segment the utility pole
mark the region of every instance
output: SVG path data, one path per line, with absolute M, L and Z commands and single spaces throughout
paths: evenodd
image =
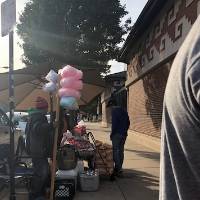
M 10 124 L 9 122 L 10 128 L 10 153 L 9 157 L 10 163 L 10 200 L 16 200 L 15 191 L 15 155 L 14 130 L 13 120 L 14 112 L 14 78 L 13 71 L 14 61 L 13 63 L 14 51 L 13 45 L 14 41 L 14 31 L 13 33 L 14 26 L 16 22 L 16 0 L 7 0 L 1 3 L 1 36 L 3 37 L 7 35 L 9 35 L 9 70 L 8 74 L 9 96 L 9 108 L 10 114 L 9 119 L 10 117 Z
M 10 116 L 9 114 L 10 120 L 10 153 L 11 157 L 10 162 L 10 200 L 14 200 L 16 199 L 15 194 L 15 177 L 14 179 L 15 173 L 15 165 L 14 161 L 15 159 L 15 155 L 14 148 L 15 150 L 14 135 L 14 127 L 13 123 L 14 109 L 14 83 L 13 66 L 14 62 L 13 61 L 13 39 L 14 39 L 13 35 L 14 35 L 12 30 L 9 34 L 9 100 Z

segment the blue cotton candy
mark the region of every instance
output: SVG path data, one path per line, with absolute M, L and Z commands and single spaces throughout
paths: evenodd
M 72 97 L 62 97 L 60 101 L 60 105 L 65 108 L 69 110 L 77 110 L 78 108 L 78 104 L 76 100 L 76 98 Z

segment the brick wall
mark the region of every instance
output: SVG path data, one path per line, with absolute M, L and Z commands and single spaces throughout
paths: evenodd
M 160 131 L 162 115 L 162 110 L 163 98 L 167 80 L 171 64 L 167 63 L 146 76 L 145 77 L 129 87 L 128 97 L 128 110 L 131 124 L 129 129 L 155 137 L 160 137 Z
M 160 63 L 164 61 L 177 52 L 188 33 L 193 24 L 200 13 L 200 0 L 177 0 L 173 1 L 169 1 L 152 21 L 152 23 L 134 44 L 130 52 L 131 56 L 129 61 L 126 85 L 130 83 L 139 76 Z
M 111 123 L 111 114 L 109 109 L 107 108 L 106 107 L 108 101 L 106 101 L 102 103 L 102 125 L 104 126 L 108 126 L 109 123 Z
M 134 82 L 139 77 L 146 73 L 150 70 L 174 56 L 180 47 L 195 20 L 200 13 L 200 0 L 176 0 L 174 1 L 169 1 L 158 14 L 156 18 L 152 20 L 152 24 L 150 26 L 145 32 L 134 44 L 130 53 L 132 56 L 128 65 L 126 86 L 128 87 L 128 110 L 131 124 L 130 129 L 137 132 L 160 138 L 160 132 L 162 116 L 162 106 L 166 84 L 172 60 L 153 71 L 138 81 Z

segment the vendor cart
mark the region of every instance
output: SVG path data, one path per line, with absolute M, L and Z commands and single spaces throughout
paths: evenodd
M 100 141 L 96 141 L 94 135 L 93 136 L 92 132 L 88 132 L 87 134 L 88 138 L 88 140 L 91 140 L 95 148 L 96 152 L 96 157 L 99 157 L 101 162 L 101 167 L 102 165 L 106 172 L 106 175 L 110 176 L 111 178 L 112 176 L 113 166 L 113 162 L 112 160 L 112 165 L 109 165 L 107 161 L 108 161 L 104 155 L 106 155 L 106 148 L 102 147 L 104 148 L 99 147 L 104 143 L 97 143 Z M 95 168 L 98 168 L 98 163 L 96 162 L 97 160 L 95 162 Z M 109 154 L 111 154 L 110 158 L 112 158 L 112 152 L 111 150 Z M 112 148 L 109 144 L 109 148 L 111 149 Z M 105 147 L 105 144 L 104 145 Z

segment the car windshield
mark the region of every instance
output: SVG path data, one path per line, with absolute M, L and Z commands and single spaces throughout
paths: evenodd
M 5 126 L 9 125 L 9 122 L 8 118 L 5 113 L 0 113 L 0 124 L 1 126 Z
M 15 112 L 14 114 L 13 121 L 16 122 L 27 122 L 28 120 L 28 113 L 26 112 Z M 8 111 L 6 114 L 8 117 L 9 118 L 10 113 L 9 115 Z
M 27 122 L 28 120 L 28 115 L 24 115 L 26 116 L 20 116 L 18 119 L 18 121 L 23 122 Z

